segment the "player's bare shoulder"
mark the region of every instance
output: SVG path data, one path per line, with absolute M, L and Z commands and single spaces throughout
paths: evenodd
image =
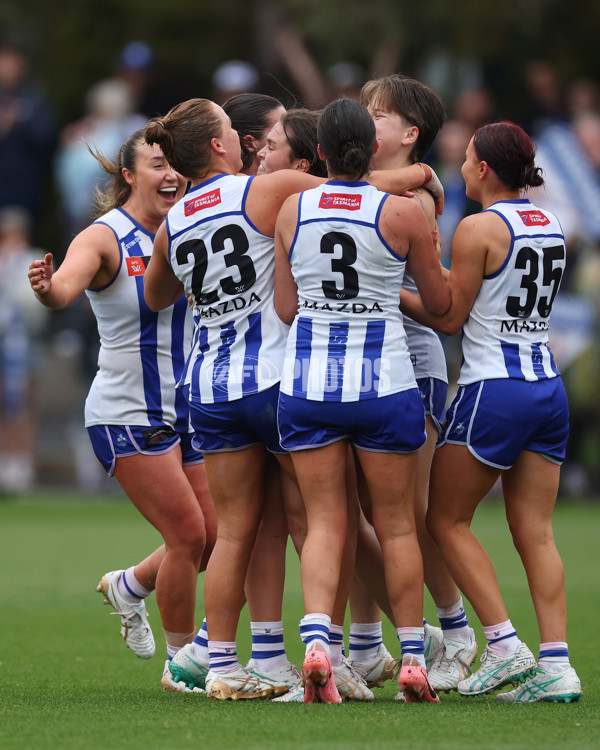
M 435 202 L 431 193 L 424 188 L 420 187 L 410 191 L 413 193 L 413 200 L 418 203 L 426 217 L 429 225 L 432 230 L 435 228 L 436 217 L 435 208 Z

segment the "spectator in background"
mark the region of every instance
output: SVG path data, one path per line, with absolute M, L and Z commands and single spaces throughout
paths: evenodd
M 243 93 L 256 92 L 260 84 L 260 77 L 258 71 L 251 63 L 240 60 L 230 60 L 223 63 L 217 67 L 212 76 L 213 91 L 213 99 L 217 104 L 222 104 L 235 95 Z
M 568 111 L 571 118 L 575 119 L 580 115 L 592 113 L 595 114 L 600 114 L 600 86 L 596 81 L 586 78 L 578 78 L 571 82 L 567 88 L 566 96 Z
M 450 267 L 452 240 L 456 227 L 465 216 L 477 212 L 477 204 L 467 197 L 461 172 L 461 168 L 464 161 L 466 149 L 472 135 L 473 131 L 467 122 L 457 119 L 453 119 L 445 122 L 437 136 L 435 153 L 436 159 L 433 165 L 444 187 L 445 192 L 444 213 L 438 217 L 438 227 L 440 234 L 442 263 L 448 268 Z
M 31 60 L 26 51 L 18 44 L 8 41 L 0 42 L 0 207 L 17 205 L 26 210 L 33 227 L 37 227 L 40 222 L 45 181 L 49 173 L 55 140 L 55 129 L 51 108 L 43 96 L 28 80 Z
M 529 103 L 528 107 L 522 116 L 523 127 L 533 139 L 550 123 L 557 122 L 563 123 L 568 121 L 565 102 L 557 69 L 550 63 L 544 60 L 536 59 L 530 61 L 525 68 L 525 82 Z
M 349 61 L 341 61 L 332 65 L 326 72 L 326 77 L 330 90 L 330 98 L 333 100 L 344 97 L 359 100 L 361 88 L 366 81 L 367 77 L 361 67 L 356 63 Z
M 152 100 L 153 96 L 152 91 L 155 77 L 156 65 L 156 57 L 152 47 L 143 41 L 136 40 L 128 43 L 120 51 L 117 64 L 117 76 L 129 85 L 132 97 L 132 109 L 143 114 L 148 119 L 160 113 L 156 108 Z
M 34 356 L 38 336 L 46 317 L 46 311 L 37 304 L 30 292 L 27 274 L 30 262 L 43 251 L 32 249 L 30 242 L 31 220 L 27 210 L 20 206 L 6 206 L 0 210 L 0 447 L 0 492 L 20 493 L 29 490 L 34 479 L 34 461 L 36 428 L 34 394 L 34 374 L 35 362 L 40 360 Z
M 88 144 L 111 158 L 115 157 L 121 145 L 131 134 L 145 125 L 146 117 L 133 111 L 134 95 L 131 87 L 126 81 L 111 77 L 94 84 L 87 93 L 85 100 L 86 116 L 65 127 L 60 134 L 60 141 L 55 163 L 55 174 L 68 242 L 90 223 L 95 191 L 107 180 L 96 158 L 89 152 Z
M 471 134 L 479 127 L 493 120 L 496 106 L 493 96 L 490 90 L 482 86 L 480 87 L 466 89 L 459 93 L 454 102 L 453 109 L 453 117 L 466 123 L 471 129 Z

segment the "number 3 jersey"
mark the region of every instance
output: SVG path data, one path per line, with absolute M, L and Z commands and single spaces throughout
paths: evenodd
M 534 381 L 557 377 L 559 373 L 548 345 L 550 315 L 554 299 L 558 291 L 565 266 L 566 249 L 562 230 L 557 218 L 548 211 L 537 209 L 527 198 L 495 203 L 486 210 L 496 213 L 506 222 L 511 234 L 510 249 L 504 262 L 498 271 L 484 278 L 470 314 L 463 327 L 462 344 L 463 361 L 458 381 L 458 385 L 466 385 L 483 380 L 506 378 Z
M 277 316 L 274 306 L 274 239 L 260 233 L 247 217 L 245 211 L 246 197 L 253 178 L 223 174 L 210 179 L 195 187 L 168 212 L 167 223 L 170 262 L 175 275 L 183 282 L 186 292 L 194 297 L 196 326 L 192 350 L 181 384 L 189 385 L 191 402 L 210 403 L 230 401 L 265 390 L 279 381 L 288 328 Z
M 85 426 L 104 425 L 158 426 L 166 423 L 178 431 L 189 432 L 189 408 L 182 393 L 176 391 L 175 384 L 181 374 L 190 349 L 193 330 L 192 316 L 184 296 L 171 307 L 159 313 L 151 311 L 144 301 L 144 273 L 152 251 L 154 235 L 140 225 L 121 208 L 115 208 L 96 221 L 112 229 L 119 247 L 121 262 L 114 279 L 102 289 L 85 291 L 97 321 L 100 343 L 97 372 L 86 401 L 85 410 Z
M 289 334 L 281 389 L 283 393 L 311 400 L 347 402 L 376 398 L 416 387 L 399 305 L 405 260 L 394 253 L 378 231 L 378 220 L 386 195 L 367 183 L 330 181 L 317 188 L 300 194 L 297 230 L 289 255 L 293 275 L 298 288 L 299 308 Z

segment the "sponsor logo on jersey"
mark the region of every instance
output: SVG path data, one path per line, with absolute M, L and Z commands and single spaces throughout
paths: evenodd
M 361 195 L 347 194 L 340 194 L 336 193 L 332 194 L 327 193 L 323 193 L 319 202 L 319 208 L 326 209 L 344 209 L 352 211 L 360 210 L 362 197 Z
M 129 276 L 137 276 L 144 275 L 150 256 L 139 256 L 135 257 L 130 257 L 126 258 L 127 267 Z
M 531 211 L 517 211 L 517 212 L 525 226 L 547 226 L 551 221 L 539 210 L 533 210 Z
M 200 210 L 219 204 L 221 201 L 220 187 L 216 189 L 187 201 L 184 204 L 184 208 L 185 216 L 190 216 Z

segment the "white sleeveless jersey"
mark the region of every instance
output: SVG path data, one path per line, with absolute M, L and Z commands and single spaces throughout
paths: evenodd
M 408 346 L 416 378 L 433 378 L 448 383 L 446 360 L 442 343 L 437 333 L 431 329 L 413 320 L 407 316 L 404 316 L 404 327 L 406 332 Z M 406 271 L 402 287 L 408 291 L 418 294 L 418 288 L 411 274 Z
M 510 248 L 502 267 L 496 272 L 484 278 L 470 314 L 463 328 L 462 347 L 463 359 L 458 384 L 465 385 L 487 379 L 510 378 L 533 381 L 556 377 L 559 373 L 548 345 L 550 315 L 553 301 L 558 291 L 565 266 L 566 249 L 562 229 L 556 217 L 548 211 L 536 208 L 529 200 L 520 199 L 495 203 L 486 210 L 496 213 L 505 221 L 511 232 Z
M 288 328 L 277 316 L 274 306 L 274 239 L 261 234 L 245 214 L 246 197 L 253 178 L 222 174 L 198 185 L 170 210 L 167 219 L 170 263 L 176 276 L 183 282 L 186 293 L 193 295 L 199 320 L 194 335 L 192 352 L 181 382 L 190 386 L 190 400 L 202 403 L 231 401 L 267 389 L 279 381 Z
M 98 370 L 86 401 L 85 426 L 104 424 L 143 426 L 157 426 L 165 423 L 178 430 L 187 432 L 189 428 L 189 408 L 182 393 L 176 391 L 175 384 L 180 376 L 190 349 L 193 330 L 192 316 L 184 296 L 173 306 L 159 313 L 150 310 L 144 300 L 144 272 L 152 252 L 154 235 L 142 227 L 121 208 L 115 208 L 95 222 L 109 226 L 114 233 L 119 247 L 121 262 L 114 279 L 100 290 L 85 290 L 97 321 L 100 340 Z
M 367 183 L 331 181 L 319 187 L 302 193 L 299 200 L 298 227 L 290 252 L 291 269 L 298 288 L 299 308 L 289 334 L 281 392 L 310 400 L 348 402 L 384 396 L 416 386 L 399 305 L 405 260 L 394 253 L 379 233 L 378 221 L 382 206 L 388 196 Z

